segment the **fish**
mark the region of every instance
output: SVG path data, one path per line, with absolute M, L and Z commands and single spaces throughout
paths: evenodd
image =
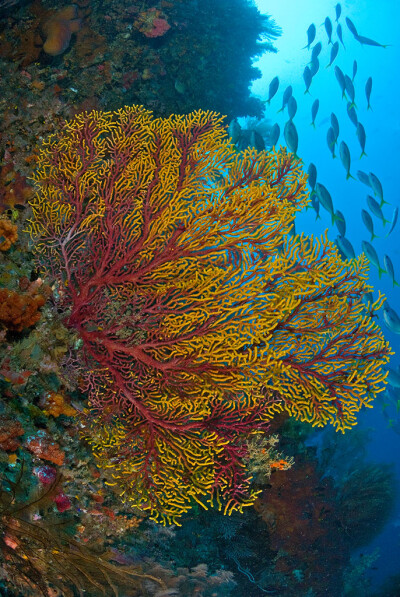
M 370 99 L 372 88 L 372 77 L 369 77 L 366 82 L 365 87 L 365 91 L 367 102 L 367 110 L 370 109 L 372 110 L 370 103 Z
M 374 40 L 364 36 L 357 35 L 356 37 L 355 35 L 355 39 L 360 42 L 361 45 L 366 45 L 385 48 L 390 44 L 382 44 Z
M 336 31 L 337 33 L 338 38 L 340 41 L 344 49 L 345 49 L 345 46 L 343 40 L 343 36 L 342 27 L 340 23 L 338 23 Z
M 378 203 L 371 195 L 367 195 L 367 200 L 368 206 L 370 210 L 377 218 L 382 220 L 384 226 L 388 221 L 384 218 L 381 208 L 381 207 Z
M 330 61 L 326 68 L 330 67 L 336 58 L 338 54 L 339 50 L 339 42 L 336 41 L 332 46 L 331 51 L 330 57 Z
M 265 150 L 265 144 L 264 140 L 262 136 L 258 131 L 252 130 L 250 132 L 250 146 L 254 148 L 258 151 L 262 151 Z
M 384 265 L 393 285 L 393 287 L 398 286 L 399 286 L 399 283 L 395 280 L 394 267 L 392 262 L 389 256 L 385 254 L 384 257 Z
M 344 216 L 340 210 L 336 210 L 335 213 L 336 219 L 335 223 L 337 228 L 339 232 L 342 237 L 345 237 L 346 233 L 346 223 L 345 218 Z
M 368 259 L 378 270 L 379 278 L 381 277 L 382 273 L 385 273 L 385 270 L 381 267 L 378 256 L 373 246 L 368 242 L 363 240 L 362 243 L 362 247 L 363 251 Z
M 345 256 L 347 260 L 355 259 L 355 252 L 353 247 L 350 241 L 346 238 L 344 236 L 338 235 L 336 238 L 336 242 L 340 250 Z
M 354 105 L 351 104 L 351 102 L 347 102 L 347 107 L 346 107 L 349 118 L 354 125 L 356 128 L 358 124 L 358 119 L 356 111 Z
M 314 163 L 310 162 L 307 172 L 308 176 L 308 184 L 311 190 L 311 197 L 316 194 L 315 193 L 315 187 L 317 179 L 317 171 L 316 167 Z
M 355 102 L 355 89 L 353 83 L 351 79 L 348 75 L 344 75 L 345 85 L 345 89 L 347 94 L 351 101 L 351 106 L 352 106 L 356 107 Z
M 361 213 L 363 222 L 369 232 L 370 232 L 371 236 L 370 242 L 372 242 L 374 239 L 379 237 L 374 233 L 374 228 L 373 221 L 370 215 L 366 210 L 362 209 Z
M 395 227 L 397 222 L 398 216 L 398 212 L 399 210 L 397 206 L 394 210 L 392 218 L 392 221 L 390 229 L 387 235 L 385 236 L 387 237 L 389 236 Z
M 358 67 L 357 62 L 355 59 L 353 62 L 353 67 L 352 78 L 352 82 L 354 82 L 354 79 L 356 75 Z
M 278 123 L 275 123 L 272 127 L 270 131 L 269 138 L 269 143 L 271 147 L 275 147 L 277 145 L 280 135 L 280 128 Z
M 356 130 L 356 134 L 362 150 L 360 157 L 360 160 L 363 156 L 367 156 L 367 155 L 365 151 L 366 135 L 364 127 L 360 122 L 358 122 Z
M 320 183 L 316 183 L 315 189 L 320 203 L 324 209 L 330 213 L 332 220 L 332 224 L 335 224 L 336 218 L 334 211 L 333 204 L 331 196 L 329 192 L 324 185 Z
M 296 114 L 297 110 L 297 102 L 294 96 L 293 95 L 289 98 L 288 105 L 288 111 L 289 119 L 292 120 Z
M 332 34 L 333 28 L 331 20 L 329 17 L 326 17 L 324 22 L 325 28 L 328 38 L 328 44 L 332 43 Z
M 356 28 L 354 24 L 351 20 L 350 18 L 346 17 L 346 23 L 349 29 L 353 35 L 354 37 L 358 37 L 358 33 Z
M 292 120 L 286 122 L 284 130 L 284 135 L 285 141 L 290 151 L 296 155 L 297 155 L 298 143 L 298 135 L 297 130 Z
M 388 375 L 386 379 L 388 384 L 394 388 L 400 389 L 400 372 L 395 370 L 388 367 L 387 370 L 388 371 Z
M 339 19 L 341 14 L 342 9 L 341 8 L 341 4 L 339 3 L 337 3 L 335 7 L 335 11 L 336 17 L 335 21 L 338 22 Z
M 336 157 L 335 152 L 336 137 L 334 132 L 333 127 L 329 127 L 328 132 L 327 130 L 327 135 L 326 140 L 327 138 L 327 144 L 330 151 L 333 159 Z
M 292 95 L 293 89 L 292 90 L 292 85 L 289 85 L 285 90 L 283 94 L 282 103 L 282 107 L 277 111 L 279 112 L 283 111 L 287 105 L 287 104 L 289 100 Z
M 323 43 L 319 42 L 313 46 L 311 56 L 311 62 L 318 57 L 322 49 L 322 44 Z
M 350 178 L 354 179 L 350 172 L 351 162 L 350 150 L 349 149 L 347 145 L 344 141 L 341 141 L 339 148 L 339 152 L 342 164 L 346 171 L 346 181 Z
M 307 65 L 304 69 L 303 73 L 303 77 L 306 87 L 304 94 L 309 93 L 309 89 L 311 85 L 312 81 L 312 75 L 309 67 Z
M 320 204 L 317 196 L 315 194 L 311 196 L 311 203 L 317 215 L 316 216 L 316 221 L 322 217 L 319 214 L 320 208 Z
M 239 123 L 238 122 L 237 118 L 235 118 L 229 123 L 228 130 L 228 135 L 230 138 L 233 144 L 237 143 L 241 135 L 242 129 Z
M 365 305 L 366 303 L 367 307 L 369 303 L 370 304 L 372 305 L 374 302 L 373 293 L 371 292 L 370 292 L 363 294 L 363 295 L 362 299 Z
M 319 99 L 316 99 L 313 103 L 311 108 L 311 112 L 312 120 L 311 124 L 315 129 L 315 120 L 318 112 L 319 106 Z
M 273 97 L 274 97 L 278 90 L 279 86 L 279 79 L 276 75 L 276 77 L 274 77 L 270 83 L 269 88 L 269 93 L 268 98 L 266 102 L 269 105 Z
M 396 334 L 400 334 L 400 319 L 398 315 L 394 309 L 393 309 L 386 303 L 383 308 L 383 318 L 386 325 L 389 330 Z
M 316 34 L 316 27 L 314 23 L 313 23 L 308 27 L 307 32 L 307 44 L 301 49 L 309 49 L 315 38 Z
M 337 118 L 335 114 L 332 111 L 330 121 L 331 119 L 331 125 L 333 129 L 335 136 L 335 140 L 336 142 L 339 136 L 339 123 Z
M 315 76 L 319 69 L 320 64 L 318 58 L 315 58 L 311 61 L 310 66 L 310 71 L 312 79 Z
M 378 178 L 374 173 L 370 172 L 369 175 L 371 186 L 374 192 L 375 196 L 378 196 L 380 200 L 380 207 L 381 207 L 385 204 L 389 204 L 385 199 L 384 201 L 382 184 Z
M 360 182 L 361 182 L 367 186 L 371 187 L 371 183 L 368 174 L 360 170 L 357 171 L 357 176 Z
M 343 73 L 341 69 L 337 66 L 335 66 L 334 71 L 335 71 L 335 75 L 341 89 L 342 93 L 342 98 L 345 97 L 345 91 L 346 87 L 344 74 Z

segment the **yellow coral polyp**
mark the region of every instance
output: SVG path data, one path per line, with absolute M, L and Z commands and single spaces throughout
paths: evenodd
M 33 214 L 30 228 L 41 268 L 58 275 L 65 306 L 72 309 L 69 319 L 90 351 L 90 412 L 85 415 L 85 433 L 101 466 L 109 471 L 109 483 L 118 486 L 124 499 L 149 512 L 153 519 L 173 523 L 195 503 L 217 506 L 227 513 L 253 504 L 256 494 L 249 476 L 243 476 L 243 493 L 232 499 L 230 470 L 222 468 L 231 440 L 217 424 L 212 429 L 205 426 L 214 409 L 222 409 L 219 418 L 231 424 L 238 412 L 243 419 L 259 412 L 255 428 L 284 410 L 294 417 L 320 427 L 329 423 L 342 432 L 356 424 L 357 412 L 384 388 L 390 347 L 360 299 L 371 289 L 367 284 L 368 264 L 364 256 L 345 264 L 327 237 L 288 236 L 297 213 L 307 205 L 306 177 L 300 161 L 284 149 L 258 152 L 252 148 L 238 154 L 228 138 L 220 115 L 201 111 L 160 119 L 138 105 L 113 112 L 83 112 L 66 124 L 61 134 L 48 140 L 41 151 L 35 180 L 40 190 L 31 202 Z M 120 326 L 121 317 L 126 317 L 127 326 Z M 244 462 L 235 464 L 243 474 Z M 382 298 L 372 308 L 381 307 Z M 151 296 L 151 308 L 145 305 Z

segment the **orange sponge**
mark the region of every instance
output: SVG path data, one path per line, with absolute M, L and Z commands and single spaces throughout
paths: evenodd
M 46 36 L 46 40 L 43 46 L 43 50 L 48 54 L 54 56 L 62 54 L 68 47 L 70 43 L 72 33 L 79 31 L 81 24 L 81 19 L 77 18 L 77 7 L 72 5 L 60 10 L 47 21 L 44 24 L 42 28 L 43 32 Z

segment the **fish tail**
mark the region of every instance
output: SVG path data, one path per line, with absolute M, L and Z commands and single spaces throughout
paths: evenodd
M 372 108 L 369 102 L 368 103 L 367 110 L 371 110 L 372 112 Z
M 380 207 L 382 208 L 384 204 L 390 205 L 390 203 L 386 201 L 382 198 L 380 203 Z
M 300 49 L 307 49 L 308 50 L 310 46 L 308 43 L 307 45 Z
M 318 213 L 315 220 L 316 221 L 320 219 L 321 219 L 321 217 Z
M 385 219 L 384 217 L 383 220 L 382 219 L 384 227 L 386 224 L 386 223 L 390 223 L 390 221 Z
M 310 124 L 310 125 L 314 127 L 314 130 L 316 128 L 315 123 L 313 120 Z
M 393 287 L 397 286 L 399 287 L 400 285 L 397 281 L 393 279 Z
M 349 107 L 349 110 L 354 107 L 356 109 L 357 107 L 355 103 L 356 102 L 352 102 Z
M 365 151 L 363 150 L 361 154 L 359 159 L 360 159 L 364 156 L 368 157 L 367 156 L 367 155 Z
M 387 273 L 386 270 L 379 265 L 378 267 L 378 271 L 379 279 L 380 279 L 382 274 L 386 274 Z
M 354 176 L 351 175 L 350 170 L 347 174 L 346 179 L 347 180 L 350 178 L 354 180 L 356 180 Z
M 372 241 L 376 238 L 380 238 L 374 233 L 372 233 L 371 240 L 370 242 L 374 242 Z
M 332 62 L 331 62 L 325 67 L 328 68 L 332 65 Z
M 270 105 L 271 99 L 273 98 L 266 100 L 266 102 L 269 106 Z

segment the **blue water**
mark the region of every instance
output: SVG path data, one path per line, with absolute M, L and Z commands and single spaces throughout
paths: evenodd
M 342 3 L 341 23 L 345 50 L 340 43 L 339 53 L 332 67 L 328 68 L 331 48 L 323 23 L 328 15 L 334 24 L 332 40 L 336 42 L 335 2 L 324 0 L 258 0 L 256 3 L 262 13 L 271 15 L 282 28 L 282 36 L 274 43 L 278 50 L 276 55 L 266 54 L 256 64 L 264 76 L 253 84 L 253 94 L 262 99 L 268 98 L 268 86 L 273 77 L 279 76 L 280 88 L 265 113 L 272 123 L 277 122 L 281 128 L 280 144 L 284 145 L 283 130 L 288 117 L 286 111 L 276 114 L 281 105 L 283 92 L 288 85 L 292 85 L 298 108 L 294 121 L 299 137 L 298 154 L 307 168 L 311 161 L 317 166 L 318 181 L 328 187 L 335 207 L 344 213 L 347 226 L 346 236 L 352 243 L 357 255 L 361 252 L 361 240 L 370 241 L 370 236 L 361 219 L 361 209 L 368 210 L 366 196 L 372 192 L 357 179 L 356 170 L 375 173 L 382 182 L 385 200 L 391 203 L 382 208 L 386 219 L 391 220 L 394 208 L 400 204 L 398 155 L 400 155 L 399 80 L 400 46 L 399 42 L 400 3 L 393 0 L 350 0 Z M 359 425 L 373 429 L 368 449 L 370 459 L 377 462 L 391 462 L 395 464 L 398 480 L 400 476 L 400 436 L 388 426 L 387 418 L 383 417 L 382 396 L 375 400 L 375 407 L 361 414 Z M 381 535 L 370 545 L 364 548 L 364 553 L 371 553 L 377 546 L 380 550 L 380 556 L 370 574 L 374 587 L 389 575 L 400 573 L 400 503 L 398 499 L 396 511 Z M 366 148 L 367 157 L 359 158 L 361 151 L 355 129 L 346 112 L 346 100 L 341 98 L 341 91 L 334 73 L 335 64 L 351 77 L 355 59 L 358 67 L 354 81 L 358 120 L 364 125 L 367 137 Z M 396 277 L 400 280 L 400 223 L 389 238 L 385 238 L 390 225 L 383 227 L 382 222 L 373 217 L 375 232 L 379 237 L 373 243 L 382 265 L 384 254 L 389 255 L 394 265 Z M 340 126 L 339 144 L 342 139 L 348 144 L 352 158 L 351 172 L 357 180 L 346 180 L 346 173 L 336 150 L 337 158 L 333 160 L 325 139 L 332 111 L 337 115 Z M 310 90 L 311 95 L 304 95 L 303 71 L 311 56 L 311 50 L 303 49 L 307 41 L 306 30 L 314 22 L 318 31 L 314 43 L 321 41 L 320 69 L 313 80 Z M 338 232 L 331 222 L 331 216 L 321 207 L 321 219 L 316 221 L 313 209 L 300 215 L 296 222 L 296 231 L 319 235 L 327 229 L 330 240 L 334 240 Z M 391 307 L 400 313 L 400 289 L 392 285 L 389 276 L 385 274 L 379 279 L 377 270 L 371 265 L 370 282 L 374 287 L 374 297 L 379 290 L 385 294 Z M 346 15 L 355 23 L 359 34 L 390 45 L 386 48 L 363 46 L 354 39 L 345 22 Z M 400 336 L 389 331 L 380 315 L 380 324 L 395 353 L 389 366 L 394 369 L 400 364 Z M 367 102 L 364 91 L 366 80 L 371 76 L 373 80 L 371 99 L 372 110 L 367 111 Z M 311 105 L 317 97 L 320 102 L 315 131 L 311 125 Z M 396 417 L 395 408 L 391 407 L 391 416 Z

